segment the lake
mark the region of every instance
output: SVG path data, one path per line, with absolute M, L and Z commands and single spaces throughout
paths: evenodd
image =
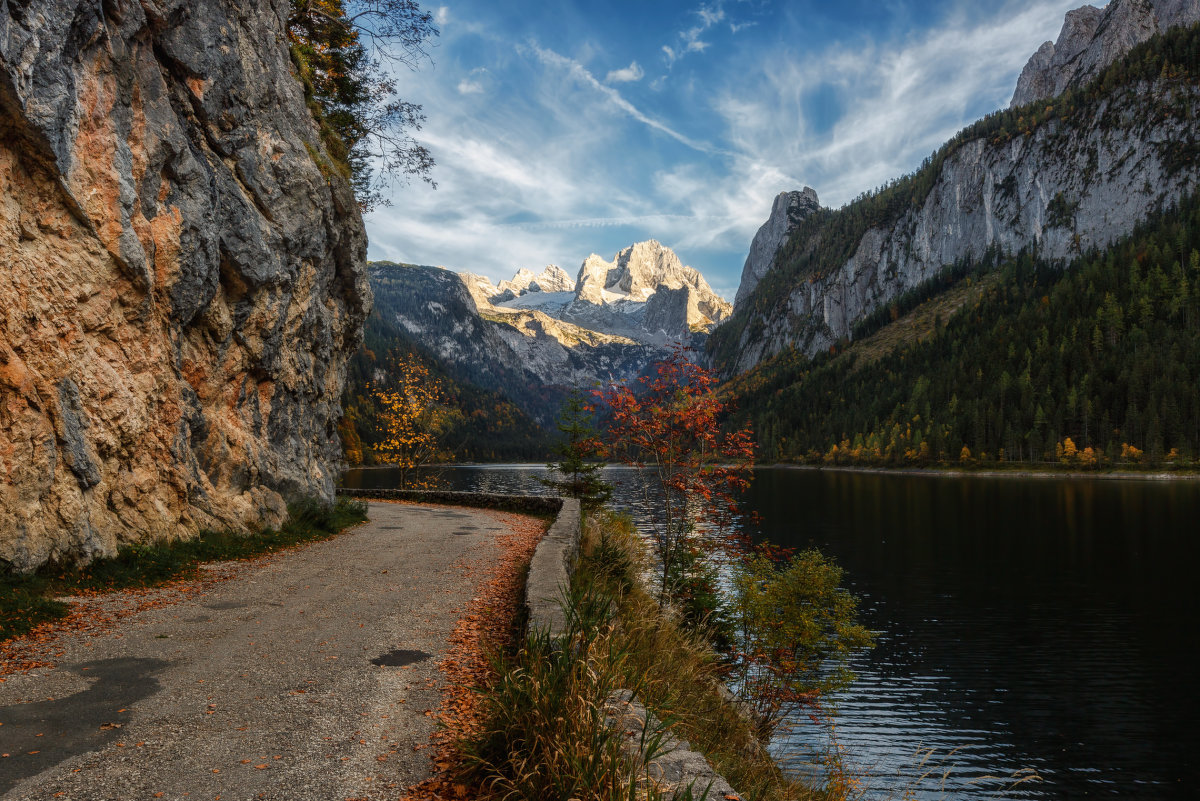
M 1200 797 L 1200 693 L 1195 680 L 1200 647 L 1196 582 L 1200 564 L 1200 481 L 961 477 L 767 468 L 757 470 L 745 506 L 762 516 L 751 532 L 783 545 L 819 547 L 846 568 L 848 585 L 862 600 L 862 622 L 879 632 L 878 646 L 855 661 L 856 683 L 836 700 L 836 739 L 853 769 L 865 775 L 873 797 L 899 797 L 907 789 L 916 797 L 1064 799 L 1101 796 L 1155 799 Z M 541 466 L 503 465 L 451 467 L 443 478 L 454 489 L 541 493 Z M 799 720 L 793 733 L 774 744 L 781 763 L 803 773 L 813 752 L 828 747 L 828 728 Z M 609 467 L 604 476 L 618 485 L 618 500 L 638 517 L 645 514 L 636 471 Z M 348 472 L 346 487 L 387 487 L 395 480 L 385 468 Z M 1042 781 L 1012 786 L 1011 776 L 1023 769 L 1035 769 Z

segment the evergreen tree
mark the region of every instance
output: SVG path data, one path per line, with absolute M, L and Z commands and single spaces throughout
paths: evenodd
M 592 423 L 592 409 L 578 390 L 574 390 L 564 402 L 557 426 L 564 436 L 555 446 L 554 451 L 560 457 L 558 461 L 548 463 L 548 467 L 562 479 L 542 479 L 542 483 L 569 497 L 578 498 L 584 507 L 593 507 L 606 502 L 611 496 L 613 487 L 600 479 L 598 473 L 606 464 L 598 460 L 604 453 Z

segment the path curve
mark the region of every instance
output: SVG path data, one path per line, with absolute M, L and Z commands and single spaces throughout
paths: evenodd
M 441 696 L 436 663 L 459 614 L 469 606 L 476 588 L 469 570 L 494 560 L 496 536 L 510 531 L 502 515 L 479 510 L 370 503 L 370 521 L 343 536 L 234 568 L 234 576 L 182 601 L 138 613 L 104 635 L 62 634 L 55 667 L 8 674 L 0 685 L 0 795 L 7 799 L 75 799 L 79 801 L 141 799 L 390 799 L 431 774 L 429 741 Z

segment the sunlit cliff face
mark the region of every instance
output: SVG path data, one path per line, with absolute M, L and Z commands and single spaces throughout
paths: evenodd
M 364 272 L 365 235 L 350 189 L 326 161 L 283 40 L 278 3 L 242 4 L 219 0 L 130 4 L 50 1 L 0 7 L 0 328 L 0 562 L 19 568 L 110 553 L 122 542 L 189 535 L 202 528 L 247 529 L 278 524 L 286 514 L 286 501 L 302 495 L 330 496 L 339 453 L 335 432 L 346 355 L 356 344 L 371 299 Z

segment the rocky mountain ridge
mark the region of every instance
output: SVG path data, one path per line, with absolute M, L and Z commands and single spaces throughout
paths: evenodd
M 83 0 L 29 0 L 0 4 L 0 297 L 0 565 L 18 570 L 114 553 L 120 544 L 186 536 L 201 529 L 249 530 L 282 522 L 288 500 L 308 495 L 331 499 L 340 456 L 336 433 L 346 356 L 355 346 L 372 299 L 365 275 L 366 238 L 352 190 L 331 166 L 292 66 L 285 35 L 286 1 L 174 0 L 134 3 Z
M 406 335 L 422 343 L 459 380 L 502 393 L 542 425 L 551 425 L 563 396 L 573 388 L 588 389 L 600 383 L 630 381 L 677 342 L 698 346 L 716 321 L 726 319 L 732 306 L 714 293 L 698 270 L 683 265 L 672 249 L 652 240 L 625 247 L 610 262 L 594 254 L 585 259 L 574 281 L 560 268 L 550 264 L 539 275 L 522 268 L 512 279 L 495 285 L 484 276 L 437 268 L 379 262 L 371 265 L 370 274 L 379 313 Z
M 1176 26 L 1185 26 L 1200 22 L 1200 0 L 1113 0 L 1102 8 L 1086 5 L 1068 12 L 1057 40 L 1045 42 L 1031 58 L 1021 73 L 1010 106 L 1014 108 L 1057 96 L 1071 86 L 1078 86 L 1093 78 L 1104 68 L 1152 36 Z
M 743 269 L 734 303 L 739 304 L 751 293 L 773 264 L 775 255 L 783 243 L 802 221 L 821 208 L 816 190 L 806 186 L 802 191 L 781 192 L 774 200 L 769 218 L 755 234 Z
M 1165 41 L 1157 56 L 1147 52 L 1138 62 L 1080 88 L 1064 101 L 998 113 L 963 131 L 921 169 L 879 193 L 836 211 L 816 209 L 794 226 L 749 292 L 742 292 L 734 317 L 715 331 L 709 342 L 713 359 L 727 372 L 741 372 L 791 347 L 811 356 L 852 335 L 855 323 L 910 290 L 915 290 L 954 263 L 984 258 L 989 252 L 1011 254 L 1034 248 L 1041 258 L 1065 261 L 1089 249 L 1103 247 L 1130 232 L 1152 209 L 1170 205 L 1196 189 L 1200 168 L 1197 157 L 1199 87 L 1195 81 L 1157 69 L 1171 43 Z M 1190 29 L 1173 28 L 1170 37 L 1190 37 Z
M 537 310 L 519 309 L 499 312 L 489 305 L 479 306 L 473 296 L 472 283 L 461 274 L 439 267 L 373 262 L 368 269 L 376 298 L 376 311 L 430 352 L 454 378 L 488 390 L 499 391 L 544 427 L 552 424 L 563 396 L 573 388 L 589 389 L 598 382 L 629 380 L 639 374 L 659 350 L 652 346 L 612 334 L 603 334 L 568 323 Z
M 658 346 L 679 342 L 687 343 L 728 317 L 733 307 L 713 291 L 699 271 L 683 264 L 673 250 L 652 239 L 625 248 L 608 261 L 593 253 L 584 260 L 574 281 L 561 268 L 550 264 L 539 276 L 526 269 L 519 270 L 511 281 L 501 281 L 496 287 L 484 276 L 463 272 L 462 279 L 480 311 L 496 316 L 497 321 L 514 314 L 514 324 L 533 313 L 605 336 Z

